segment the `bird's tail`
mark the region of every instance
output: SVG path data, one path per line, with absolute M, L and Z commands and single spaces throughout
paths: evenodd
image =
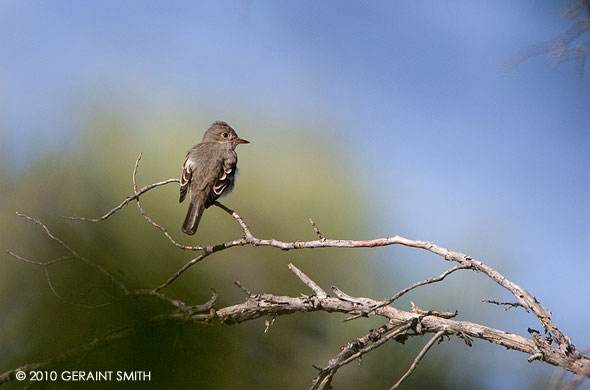
M 197 199 L 197 200 L 190 202 L 186 217 L 182 227 L 183 232 L 189 235 L 194 235 L 196 231 L 203 213 L 204 209 L 204 205 L 202 200 Z

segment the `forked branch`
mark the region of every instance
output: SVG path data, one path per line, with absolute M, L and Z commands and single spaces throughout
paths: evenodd
M 106 276 L 122 291 L 122 297 L 132 295 L 158 298 L 170 304 L 171 312 L 158 315 L 151 321 L 171 320 L 185 322 L 205 322 L 218 321 L 225 324 L 236 324 L 262 317 L 272 318 L 297 312 L 320 311 L 345 314 L 349 320 L 370 316 L 382 317 L 386 321 L 384 325 L 350 342 L 320 370 L 312 384 L 312 389 L 328 389 L 338 369 L 391 340 L 402 341 L 409 337 L 429 333 L 433 335 L 416 357 L 408 370 L 392 388 L 397 388 L 413 371 L 430 348 L 444 336 L 461 338 L 470 347 L 472 338 L 483 340 L 528 354 L 529 361 L 540 360 L 585 377 L 590 377 L 590 359 L 575 348 L 570 339 L 561 333 L 550 317 L 552 313 L 524 289 L 484 263 L 469 256 L 426 241 L 412 240 L 396 235 L 388 237 L 366 240 L 328 239 L 321 233 L 316 223 L 309 219 L 317 239 L 308 241 L 280 241 L 273 238 L 257 238 L 242 217 L 233 210 L 216 201 L 215 205 L 230 214 L 243 230 L 243 236 L 227 242 L 214 245 L 185 245 L 175 240 L 165 227 L 151 218 L 141 205 L 140 197 L 150 190 L 180 180 L 170 179 L 148 185 L 138 189 L 136 177 L 141 155 L 139 154 L 133 170 L 133 194 L 102 216 L 97 218 L 67 217 L 71 219 L 93 222 L 103 222 L 134 199 L 137 203 L 139 211 L 149 223 L 163 233 L 172 244 L 180 249 L 200 252 L 197 256 L 187 262 L 158 286 L 130 292 L 124 284 L 100 266 L 83 257 L 57 237 L 39 220 L 19 214 L 42 227 L 47 235 L 66 249 L 67 255 L 46 261 L 35 261 L 9 251 L 14 258 L 44 268 L 49 286 L 55 295 L 60 298 L 49 277 L 48 268 L 59 262 L 77 259 L 93 267 Z M 336 247 L 343 248 L 368 248 L 380 246 L 399 245 L 426 250 L 456 264 L 441 274 L 413 284 L 382 300 L 350 296 L 336 287 L 331 287 L 332 296 L 295 266 L 289 263 L 289 270 L 311 289 L 312 295 L 298 297 L 280 296 L 266 293 L 254 294 L 240 282 L 234 282 L 247 295 L 244 302 L 215 310 L 216 292 L 204 305 L 191 305 L 170 297 L 162 292 L 191 267 L 217 252 L 233 247 L 246 245 L 266 246 L 287 250 Z M 517 303 L 504 303 L 491 300 L 484 302 L 513 307 L 520 306 L 537 317 L 546 335 L 542 336 L 539 331 L 529 330 L 530 338 L 525 337 L 471 322 L 454 320 L 456 314 L 422 309 L 412 303 L 412 311 L 401 310 L 391 306 L 397 299 L 421 286 L 441 282 L 448 276 L 459 270 L 471 270 L 484 274 L 513 295 Z M 11 379 L 17 369 L 0 375 L 0 384 Z M 52 361 L 20 367 L 20 369 L 44 366 Z M 126 335 L 126 331 L 109 338 L 114 341 Z M 267 320 L 266 331 L 273 322 Z

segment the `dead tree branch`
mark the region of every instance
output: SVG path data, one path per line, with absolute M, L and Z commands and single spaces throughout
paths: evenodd
M 132 295 L 146 297 L 154 297 L 170 304 L 171 312 L 155 316 L 152 321 L 206 322 L 218 321 L 224 324 L 237 324 L 263 317 L 274 318 L 281 315 L 319 311 L 345 314 L 351 319 L 370 316 L 382 317 L 386 323 L 349 343 L 321 369 L 312 384 L 311 389 L 328 389 L 334 375 L 338 369 L 391 340 L 402 342 L 409 337 L 430 333 L 434 335 L 416 357 L 408 370 L 392 388 L 396 388 L 410 375 L 433 344 L 444 336 L 461 338 L 469 347 L 472 339 L 480 339 L 527 354 L 529 361 L 539 360 L 584 377 L 590 377 L 590 358 L 578 351 L 569 338 L 561 333 L 550 317 L 552 313 L 522 287 L 508 279 L 491 267 L 465 254 L 441 247 L 431 242 L 407 239 L 398 235 L 368 240 L 329 239 L 321 234 L 316 223 L 309 219 L 318 240 L 289 242 L 256 237 L 239 214 L 218 202 L 214 204 L 231 215 L 243 230 L 243 237 L 216 245 L 184 245 L 175 240 L 167 230 L 148 215 L 140 203 L 140 196 L 152 189 L 179 180 L 170 179 L 138 188 L 136 177 L 141 156 L 140 152 L 133 170 L 133 193 L 117 206 L 98 218 L 68 217 L 72 219 L 93 222 L 102 222 L 120 210 L 132 200 L 136 200 L 140 212 L 148 222 L 162 232 L 173 245 L 181 249 L 202 252 L 182 266 L 164 282 L 154 288 L 130 291 L 117 279 L 102 267 L 83 257 L 57 237 L 38 219 L 19 214 L 42 227 L 48 237 L 60 244 L 69 254 L 46 262 L 32 260 L 8 251 L 15 259 L 44 268 L 49 286 L 57 297 L 63 300 L 53 287 L 46 269 L 59 262 L 74 259 L 80 260 L 104 274 L 121 290 L 123 297 Z M 370 248 L 379 246 L 400 245 L 425 250 L 457 264 L 441 274 L 413 284 L 384 300 L 350 296 L 333 285 L 330 290 L 336 296 L 331 296 L 313 280 L 292 264 L 288 267 L 313 293 L 308 296 L 281 296 L 265 293 L 255 294 L 238 281 L 234 282 L 247 296 L 244 302 L 214 310 L 217 296 L 215 292 L 207 303 L 200 305 L 188 305 L 161 292 L 191 267 L 214 253 L 233 247 L 246 245 L 274 247 L 283 250 L 337 247 L 342 248 Z M 511 293 L 516 298 L 516 303 L 486 302 L 501 305 L 520 306 L 537 317 L 543 327 L 544 336 L 537 330 L 529 329 L 530 338 L 525 337 L 471 322 L 454 320 L 457 314 L 423 309 L 412 303 L 412 311 L 404 311 L 390 305 L 399 297 L 421 286 L 439 282 L 458 270 L 471 270 L 483 274 Z M 128 330 L 114 332 L 99 341 L 95 340 L 49 361 L 27 365 L 0 375 L 0 384 L 12 379 L 17 370 L 29 370 L 51 365 L 110 341 L 114 342 L 130 334 Z M 266 330 L 272 322 L 267 321 Z
M 328 365 L 324 368 L 315 367 L 320 371 L 313 381 L 310 390 L 331 389 L 331 381 L 339 368 L 357 359 L 360 359 L 363 355 L 380 346 L 386 342 L 401 335 L 407 336 L 406 332 L 413 326 L 411 322 L 402 325 L 396 326 L 390 322 L 376 329 L 372 329 L 365 336 L 356 339 L 342 348 L 341 352 L 333 358 L 329 360 Z
M 129 292 L 125 285 L 101 266 L 91 261 L 80 255 L 74 250 L 60 239 L 52 234 L 48 227 L 38 219 L 16 212 L 17 215 L 37 224 L 45 231 L 46 235 L 65 249 L 70 253 L 70 255 L 61 257 L 44 262 L 35 261 L 18 255 L 7 249 L 8 254 L 22 261 L 41 266 L 46 269 L 50 266 L 62 261 L 73 259 L 76 259 L 95 269 L 110 279 L 112 283 L 120 289 L 124 295 L 128 295 Z M 49 276 L 47 276 L 48 280 L 49 282 Z
M 528 311 L 523 305 L 519 303 L 509 302 L 500 302 L 493 300 L 482 299 L 482 302 L 485 303 L 492 304 L 500 306 L 505 306 L 503 310 L 507 311 L 512 308 L 519 307 L 523 307 Z
M 436 312 L 417 310 L 410 312 L 398 309 L 391 306 L 383 306 L 372 312 L 388 321 L 385 325 L 350 343 L 322 369 L 312 384 L 313 389 L 326 389 L 338 368 L 353 361 L 390 340 L 404 341 L 407 336 L 434 333 L 437 339 L 443 333 L 450 336 L 456 336 L 464 340 L 473 338 L 483 340 L 528 354 L 532 356 L 539 353 L 536 341 L 520 336 L 467 321 L 459 321 L 439 316 Z M 176 310 L 168 314 L 157 316 L 152 321 L 209 322 L 216 320 L 227 325 L 237 324 L 266 316 L 274 317 L 288 314 L 320 311 L 353 315 L 363 311 L 369 311 L 382 302 L 368 298 L 348 296 L 336 288 L 340 295 L 336 297 L 327 296 L 320 298 L 315 290 L 313 295 L 299 297 L 281 296 L 266 293 L 254 294 L 240 283 L 235 283 L 247 294 L 244 302 L 219 309 L 213 310 L 216 294 L 205 304 L 192 306 L 153 291 L 137 290 L 135 295 L 153 296 L 171 304 Z M 562 355 L 560 349 L 547 344 L 543 360 L 548 363 L 572 371 L 578 366 L 588 369 L 590 365 L 590 359 L 586 358 L 578 363 L 570 361 Z M 102 346 L 101 342 L 95 340 L 89 344 L 70 351 L 50 361 L 25 365 L 19 370 L 35 369 L 57 363 L 92 348 Z M 291 264 L 289 268 L 304 284 L 319 287 L 306 275 Z M 125 331 L 108 336 L 107 341 L 115 341 L 132 334 Z M 17 369 L 0 375 L 0 384 L 11 379 Z M 419 354 L 420 360 L 427 350 Z

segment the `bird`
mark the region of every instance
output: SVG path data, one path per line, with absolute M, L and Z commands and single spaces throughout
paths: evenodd
M 239 138 L 234 129 L 223 121 L 215 121 L 205 132 L 201 142 L 187 151 L 180 181 L 180 192 L 179 203 L 183 202 L 190 189 L 190 201 L 185 220 L 182 226 L 182 231 L 189 235 L 195 235 L 204 210 L 213 205 L 218 198 L 226 196 L 232 191 L 237 171 L 237 154 L 235 149 L 238 144 L 249 144 L 247 140 Z

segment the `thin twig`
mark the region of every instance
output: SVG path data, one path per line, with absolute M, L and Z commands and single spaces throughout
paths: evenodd
M 216 291 L 212 288 L 212 295 L 210 299 L 206 303 L 199 305 L 194 305 L 190 306 L 179 300 L 171 298 L 162 293 L 157 292 L 152 290 L 139 290 L 135 291 L 135 295 L 142 296 L 153 296 L 171 304 L 173 306 L 179 309 L 181 312 L 191 314 L 209 311 L 215 304 L 217 299 L 217 295 Z
M 16 212 L 16 215 L 25 218 L 30 221 L 42 227 L 48 237 L 57 242 L 64 248 L 71 253 L 73 257 L 78 257 L 78 255 L 76 251 L 69 246 L 59 238 L 52 234 L 46 225 L 42 223 L 39 219 L 28 216 L 19 212 Z
M 169 240 L 172 244 L 181 249 L 186 250 L 201 250 L 204 248 L 201 246 L 189 246 L 181 244 L 175 240 L 169 233 L 166 228 L 154 221 L 144 210 L 141 205 L 139 193 L 137 187 L 137 182 L 136 178 L 138 166 L 142 156 L 142 152 L 140 152 L 136 161 L 133 172 L 132 181 L 133 179 L 134 194 L 137 204 L 139 210 L 143 217 L 152 225 L 161 231 Z
M 21 261 L 36 265 L 43 266 L 49 266 L 55 263 L 71 259 L 75 259 L 78 257 L 74 256 L 64 256 L 51 260 L 44 262 L 33 260 L 26 258 L 23 257 L 9 250 L 5 251 L 13 257 L 14 257 Z
M 67 300 L 60 295 L 56 290 L 51 281 L 51 278 L 49 274 L 48 268 L 52 265 L 59 262 L 71 259 L 81 259 L 77 256 L 64 256 L 45 262 L 41 262 L 32 260 L 18 255 L 9 250 L 5 251 L 10 255 L 21 261 L 43 267 L 48 285 L 53 295 L 60 300 L 67 304 L 84 308 L 90 309 L 94 309 L 102 307 L 110 304 L 113 302 L 107 302 L 102 304 L 94 305 L 88 305 L 82 304 Z M 87 263 L 90 265 L 96 265 L 93 263 Z
M 524 307 L 524 309 L 528 311 L 529 310 L 520 303 L 508 302 L 500 302 L 493 300 L 482 299 L 481 301 L 484 303 L 492 304 L 500 306 L 507 306 L 503 309 L 506 311 L 514 307 Z
M 385 300 L 373 309 L 374 310 L 380 307 L 389 305 L 410 291 L 418 287 L 433 283 L 442 281 L 450 274 L 458 270 L 465 269 L 469 269 L 473 266 L 469 263 L 465 263 L 463 264 L 459 264 L 447 270 L 438 276 L 434 277 L 415 283 L 410 286 L 405 288 L 397 293 L 391 297 Z
M 425 355 L 435 342 L 439 339 L 446 333 L 445 330 L 441 330 L 434 335 L 422 349 L 416 357 L 408 370 L 391 388 L 391 390 L 395 390 L 399 388 L 403 381 L 407 379 L 412 373 Z
M 247 244 L 244 238 L 235 240 L 213 246 L 207 246 L 202 248 L 203 252 L 202 254 L 192 259 L 186 263 L 180 268 L 164 282 L 156 287 L 153 291 L 160 291 L 168 286 L 191 267 L 204 259 L 208 256 L 216 252 L 237 246 L 243 246 Z
M 312 280 L 304 273 L 301 271 L 291 263 L 288 266 L 289 270 L 295 274 L 300 280 L 310 288 L 319 299 L 323 299 L 327 297 L 327 293 Z
M 319 230 L 314 220 L 310 218 L 309 221 L 311 224 L 316 234 L 321 241 L 325 240 L 325 239 Z
M 16 254 L 11 251 L 7 251 L 7 253 L 20 260 L 28 263 L 43 267 L 47 267 L 62 261 L 70 259 L 76 259 L 99 271 L 108 278 L 122 291 L 124 295 L 128 295 L 129 291 L 122 282 L 121 282 L 105 269 L 101 266 L 91 261 L 80 255 L 73 249 L 60 239 L 51 233 L 48 227 L 38 219 L 17 212 L 17 215 L 23 217 L 32 222 L 42 227 L 48 237 L 57 242 L 64 248 L 71 253 L 71 256 L 65 256 L 46 262 L 41 262 L 28 259 Z
M 190 267 L 195 264 L 207 257 L 212 252 L 205 252 L 200 255 L 186 263 L 177 271 L 163 283 L 156 287 L 153 291 L 157 292 L 165 288 L 175 280 Z
M 362 349 L 342 362 L 340 365 L 341 366 L 345 365 L 356 359 L 380 346 L 386 342 L 391 340 L 399 336 L 404 333 L 412 327 L 412 321 L 409 321 L 408 323 L 398 327 L 392 332 L 387 334 L 383 337 L 376 341 L 372 344 Z
M 418 306 L 412 301 L 410 301 L 412 308 L 412 312 L 424 316 L 434 316 L 442 318 L 452 318 L 456 317 L 458 313 L 457 311 L 453 312 L 441 312 L 434 310 L 425 310 Z
M 365 354 L 377 348 L 392 339 L 399 336 L 412 327 L 412 320 L 409 320 L 400 325 L 390 322 L 377 329 L 372 330 L 366 335 L 360 338 L 354 340 L 343 347 L 341 352 L 330 360 L 325 368 L 320 368 L 320 371 L 313 381 L 310 390 L 322 390 L 331 388 L 331 380 L 339 368 L 361 357 Z
M 239 281 L 235 279 L 233 283 L 245 294 L 247 298 L 251 298 L 254 297 L 254 294 L 245 286 Z
M 180 183 L 180 179 L 172 178 L 163 181 L 147 185 L 142 188 L 133 195 L 127 197 L 117 206 L 110 210 L 102 216 L 97 218 L 90 218 L 75 216 L 63 216 L 67 219 L 91 222 L 99 222 L 105 220 L 114 214 L 135 199 L 144 193 L 154 188 L 171 183 Z

